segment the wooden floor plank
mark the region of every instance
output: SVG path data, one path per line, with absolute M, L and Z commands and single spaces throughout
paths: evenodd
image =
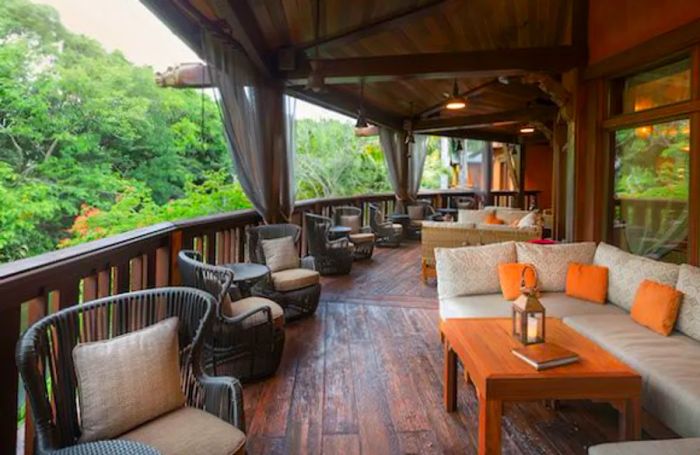
M 279 370 L 272 378 L 243 386 L 249 454 L 404 454 L 415 453 L 474 454 L 477 446 L 478 405 L 473 387 L 465 384 L 460 367 L 458 385 L 458 412 L 445 413 L 442 402 L 443 353 L 438 330 L 439 317 L 435 285 L 424 285 L 420 279 L 420 244 L 410 243 L 397 249 L 377 249 L 373 260 L 356 262 L 349 276 L 323 277 L 322 301 L 316 316 L 287 324 L 285 350 Z M 617 440 L 617 413 L 606 404 L 583 402 L 565 402 L 557 411 L 545 407 L 543 403 L 506 403 L 503 414 L 502 437 L 504 454 L 585 454 L 589 445 Z

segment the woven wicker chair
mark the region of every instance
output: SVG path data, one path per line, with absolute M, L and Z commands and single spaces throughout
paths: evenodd
M 206 365 L 211 367 L 214 375 L 226 374 L 235 377 L 244 382 L 266 377 L 275 373 L 280 363 L 285 339 L 283 310 L 273 301 L 259 297 L 250 297 L 242 298 L 238 288 L 232 284 L 234 273 L 230 269 L 201 263 L 201 255 L 195 251 L 183 250 L 178 254 L 178 264 L 184 285 L 200 289 L 208 292 L 215 297 L 217 302 L 213 327 L 205 342 L 205 353 Z
M 179 319 L 179 333 L 181 380 L 187 406 L 202 409 L 243 430 L 244 422 L 241 384 L 237 379 L 226 377 L 210 377 L 203 372 L 201 359 L 203 334 L 209 327 L 215 302 L 212 296 L 199 290 L 190 288 L 160 288 L 113 296 L 61 310 L 42 319 L 30 327 L 19 340 L 17 348 L 17 364 L 25 385 L 35 425 L 36 453 L 42 454 L 77 444 L 80 434 L 77 382 L 72 355 L 73 348 L 79 343 L 106 340 L 141 329 L 173 316 Z
M 334 240 L 329 240 L 329 231 L 333 223 L 330 218 L 318 215 L 306 213 L 305 216 L 305 226 L 308 249 L 310 254 L 314 259 L 316 268 L 321 275 L 333 275 L 350 274 L 352 266 L 354 248 L 347 237 L 341 238 Z
M 253 294 L 269 298 L 280 305 L 284 310 L 286 319 L 291 320 L 313 314 L 316 310 L 320 299 L 321 287 L 320 283 L 286 290 L 277 290 L 274 283 L 275 273 L 271 273 L 272 279 L 253 289 Z M 291 236 L 298 245 L 301 232 L 301 227 L 291 224 L 272 224 L 252 227 L 248 228 L 247 233 L 248 239 L 247 243 L 249 259 L 253 263 L 266 264 L 261 240 L 281 238 Z M 300 259 L 300 269 L 316 271 L 314 258 L 310 255 Z
M 354 259 L 359 260 L 368 259 L 372 257 L 373 252 L 376 241 L 376 235 L 372 233 L 372 228 L 369 226 L 362 226 L 362 209 L 351 206 L 335 207 L 333 212 L 334 224 L 347 227 L 353 229 L 349 235 L 350 242 L 354 245 Z
M 424 221 L 442 221 L 442 215 L 435 211 L 434 207 L 427 201 L 418 200 L 416 202 L 406 205 L 406 212 L 411 219 L 408 228 L 408 236 L 413 239 L 420 239 L 421 228 Z
M 403 232 L 403 228 L 401 225 L 392 223 L 391 221 L 385 220 L 384 215 L 380 209 L 375 204 L 370 204 L 370 226 L 377 239 L 376 244 L 379 246 L 396 247 L 400 246 Z

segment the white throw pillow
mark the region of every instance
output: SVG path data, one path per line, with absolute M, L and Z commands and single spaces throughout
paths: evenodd
M 178 318 L 172 317 L 140 330 L 107 340 L 78 344 L 72 352 L 78 388 L 81 426 L 80 442 L 92 441 L 113 438 L 166 413 L 183 406 L 185 401 L 180 382 L 178 335 Z
M 592 242 L 546 245 L 521 242 L 516 244 L 517 262 L 533 264 L 537 272 L 538 278 L 538 286 L 541 291 L 554 292 L 564 292 L 566 287 L 566 278 L 570 262 L 588 264 L 592 263 L 596 248 L 596 244 Z
M 272 273 L 284 270 L 299 268 L 299 259 L 298 252 L 295 245 L 294 239 L 290 236 L 278 238 L 262 240 L 263 251 L 265 258 L 265 262 Z
M 498 273 L 498 265 L 502 263 L 511 263 L 516 261 L 515 245 L 513 241 L 488 245 L 456 248 L 435 248 L 438 289 L 440 299 L 464 295 L 472 295 L 496 293 L 500 292 L 500 285 Z
M 518 221 L 517 226 L 518 228 L 535 227 L 537 226 L 537 213 L 536 211 L 532 211 Z
M 678 281 L 676 288 L 684 294 L 679 312 L 676 327 L 681 332 L 688 336 L 700 341 L 700 268 L 685 264 L 680 265 Z
M 664 263 L 632 254 L 624 251 L 614 246 L 604 243 L 600 243 L 595 251 L 594 264 L 608 267 L 608 300 L 614 304 L 630 311 L 638 288 L 642 281 L 647 279 L 671 286 L 676 286 L 679 273 L 679 265 Z

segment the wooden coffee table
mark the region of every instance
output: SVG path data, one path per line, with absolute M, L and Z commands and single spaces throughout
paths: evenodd
M 642 384 L 639 374 L 594 343 L 567 326 L 560 319 L 546 318 L 546 340 L 578 353 L 580 362 L 539 372 L 512 354 L 511 349 L 523 346 L 511 336 L 511 320 L 502 318 L 481 319 L 450 319 L 441 323 L 441 331 L 444 337 L 445 353 L 444 386 L 444 402 L 448 412 L 456 411 L 457 397 L 456 371 L 458 357 L 464 367 L 465 379 L 474 383 L 479 401 L 479 454 L 501 454 L 501 425 L 502 405 L 503 401 L 522 401 L 568 399 L 590 399 L 600 401 L 609 401 L 620 413 L 620 439 L 625 440 L 639 439 L 641 431 L 641 405 L 640 400 Z

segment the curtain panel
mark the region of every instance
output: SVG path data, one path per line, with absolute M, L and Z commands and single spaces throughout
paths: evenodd
M 400 209 L 408 203 L 416 200 L 422 178 L 427 151 L 427 135 L 414 135 L 415 143 L 405 145 L 405 133 L 385 127 L 379 127 L 380 142 L 388 172 L 390 183 L 395 193 Z
M 204 57 L 208 64 L 211 79 L 219 90 L 218 102 L 222 115 L 228 146 L 232 155 L 236 174 L 245 193 L 255 208 L 268 224 L 290 219 L 293 210 L 295 193 L 293 171 L 294 149 L 294 98 L 285 97 L 282 84 L 267 80 L 259 74 L 243 51 L 232 46 L 230 42 L 225 42 L 212 33 L 204 31 L 202 40 Z

